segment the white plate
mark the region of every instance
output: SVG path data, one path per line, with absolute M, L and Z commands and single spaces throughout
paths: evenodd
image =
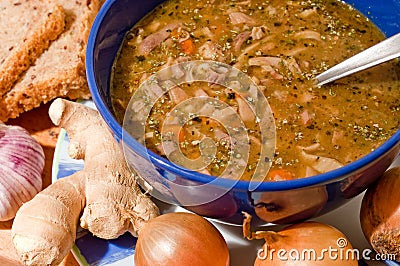
M 80 229 L 78 232 L 76 243 L 72 251 L 80 265 L 90 266 L 99 265 L 130 266 L 134 265 L 133 258 L 134 250 L 136 239 L 130 235 L 126 234 L 115 240 L 103 240 L 92 236 L 88 231 Z M 313 220 L 327 223 L 334 226 L 340 230 L 348 237 L 354 248 L 358 250 L 361 255 L 363 251 L 368 252 L 371 248 L 365 239 L 361 230 L 359 219 L 359 210 L 363 193 L 345 205 L 331 212 Z M 230 252 L 231 262 L 230 266 L 252 266 L 257 255 L 257 251 L 261 248 L 263 241 L 259 240 L 253 241 L 247 241 L 242 236 L 242 227 L 226 225 L 212 221 L 215 226 L 219 229 L 227 242 Z M 83 160 L 72 160 L 68 155 L 68 150 L 69 140 L 65 131 L 61 130 L 55 151 L 52 171 L 53 181 L 63 177 L 68 176 L 83 168 Z M 160 208 L 163 212 L 182 211 L 186 211 L 179 207 L 158 203 Z M 370 254 L 371 260 L 364 260 L 365 265 L 386 265 L 381 261 L 373 260 L 374 254 Z M 400 158 L 399 156 L 393 165 L 400 165 Z M 396 263 L 387 262 L 388 265 L 400 265 Z M 89 106 L 94 107 L 92 102 L 87 102 Z

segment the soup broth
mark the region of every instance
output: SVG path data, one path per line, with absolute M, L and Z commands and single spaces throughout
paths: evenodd
M 398 81 L 399 64 L 396 60 L 377 66 L 319 88 L 315 86 L 315 75 L 384 39 L 384 36 L 374 24 L 352 7 L 340 1 L 326 0 L 299 1 L 263 0 L 240 1 L 196 0 L 190 1 L 174 0 L 161 4 L 133 27 L 127 34 L 114 65 L 111 88 L 112 103 L 118 119 L 122 123 L 129 101 L 140 85 L 154 73 L 171 65 L 192 60 L 210 60 L 222 62 L 238 69 L 248 75 L 263 93 L 271 106 L 276 126 L 276 150 L 271 162 L 271 168 L 264 180 L 283 180 L 306 177 L 332 170 L 354 161 L 374 150 L 390 137 L 399 128 L 400 92 Z M 260 157 L 260 132 L 256 116 L 250 112 L 239 95 L 228 88 L 214 83 L 194 82 L 178 86 L 161 97 L 153 107 L 146 123 L 146 147 L 162 156 L 168 157 L 161 144 L 163 138 L 161 126 L 169 111 L 182 101 L 189 98 L 203 95 L 223 101 L 236 110 L 244 122 L 249 136 L 250 150 L 242 180 L 250 180 Z M 191 160 L 201 156 L 199 143 L 206 138 L 211 138 L 216 144 L 216 153 L 207 166 L 199 171 L 208 174 L 218 176 L 226 169 L 230 156 L 242 156 L 230 152 L 231 147 L 226 128 L 213 118 L 197 116 L 183 125 L 179 125 L 179 150 Z

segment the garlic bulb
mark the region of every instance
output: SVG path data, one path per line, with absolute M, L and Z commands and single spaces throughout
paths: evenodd
M 42 188 L 42 179 L 41 175 L 44 167 L 45 159 L 43 149 L 39 143 L 24 129 L 18 126 L 9 126 L 0 122 L 0 221 L 5 221 L 14 218 L 17 211 L 21 205 L 34 197 Z

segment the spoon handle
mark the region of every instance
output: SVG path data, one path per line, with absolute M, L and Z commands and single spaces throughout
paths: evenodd
M 318 83 L 317 86 L 321 86 L 325 84 L 346 76 L 365 69 L 390 60 L 400 56 L 400 33 L 399 33 L 357 54 L 325 71 L 317 76 L 316 77 Z

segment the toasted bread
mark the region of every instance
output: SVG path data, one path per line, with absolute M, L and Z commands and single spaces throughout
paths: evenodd
M 86 99 L 90 97 L 90 93 L 87 85 L 85 65 L 85 58 L 87 41 L 91 26 L 103 2 L 102 0 L 95 0 L 87 1 L 51 0 L 60 5 L 64 8 L 66 15 L 65 19 L 66 23 L 65 30 L 42 54 L 28 70 L 24 72 L 11 91 L 7 92 L 0 100 L 0 120 L 7 121 L 8 119 L 17 117 L 21 113 L 32 109 L 57 97 L 67 97 L 71 99 L 81 98 Z M 49 2 L 49 0 L 33 0 L 36 2 Z
M 7 38 L 6 44 L 1 46 L 0 51 L 0 97 L 9 91 L 22 73 L 28 69 L 35 61 L 50 45 L 51 41 L 55 40 L 64 29 L 65 23 L 65 16 L 64 9 L 60 6 L 54 3 L 50 5 L 41 5 L 35 4 L 31 1 L 23 1 L 18 4 L 8 1 L 3 1 L 0 5 L 0 29 L 3 29 L 3 37 Z M 20 18 L 17 22 L 19 24 L 10 25 L 10 20 L 8 14 L 12 14 Z M 19 15 L 26 13 L 25 18 Z M 13 29 L 18 29 L 19 32 L 15 33 Z

